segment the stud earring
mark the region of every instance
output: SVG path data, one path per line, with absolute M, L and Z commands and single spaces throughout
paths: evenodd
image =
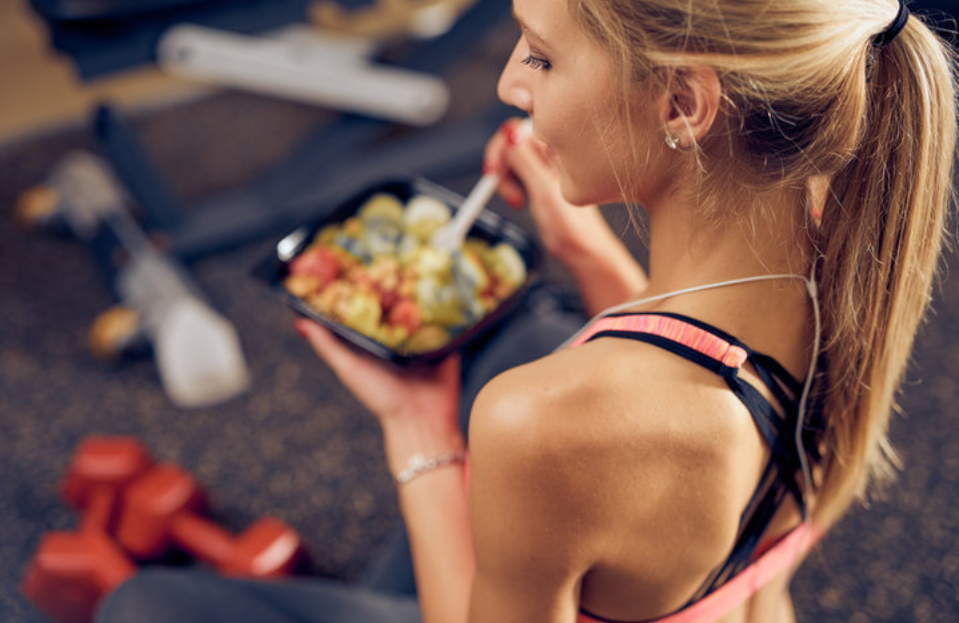
M 680 137 L 673 135 L 667 135 L 665 138 L 665 143 L 670 149 L 675 150 L 680 146 Z

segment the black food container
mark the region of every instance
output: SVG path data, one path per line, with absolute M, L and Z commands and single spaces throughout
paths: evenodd
M 540 277 L 542 258 L 542 252 L 532 237 L 520 227 L 489 210 L 480 213 L 467 235 L 492 244 L 504 242 L 516 249 L 526 266 L 526 278 L 519 288 L 476 322 L 456 334 L 440 348 L 425 352 L 410 353 L 397 351 L 353 329 L 318 311 L 304 300 L 290 293 L 282 283 L 289 274 L 289 264 L 309 246 L 318 232 L 327 225 L 341 222 L 354 215 L 374 194 L 385 193 L 396 196 L 403 204 L 416 195 L 428 195 L 449 205 L 454 214 L 464 200 L 462 196 L 444 187 L 423 179 L 399 179 L 384 181 L 366 189 L 328 212 L 323 217 L 299 227 L 282 238 L 275 246 L 272 253 L 253 268 L 253 276 L 263 280 L 273 289 L 297 312 L 320 323 L 354 346 L 385 361 L 402 366 L 433 364 L 474 341 L 508 316 L 516 308 Z

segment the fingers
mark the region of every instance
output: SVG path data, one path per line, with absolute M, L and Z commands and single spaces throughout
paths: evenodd
M 437 369 L 437 373 L 441 381 L 452 386 L 459 384 L 461 363 L 461 358 L 458 353 L 454 353 L 440 362 Z
M 511 136 L 515 136 L 511 127 L 514 121 L 508 120 L 501 125 L 499 131 L 492 137 L 487 146 L 484 158 L 484 174 L 495 173 L 501 178 L 497 188 L 498 193 L 508 205 L 517 209 L 522 208 L 526 201 L 525 192 L 522 185 L 512 172 L 506 158 L 506 153 L 511 147 Z
M 528 181 L 522 171 L 517 169 L 514 159 L 514 154 L 521 148 L 530 143 L 536 144 L 540 142 L 532 138 L 529 121 L 512 118 L 503 123 L 498 131 L 488 144 L 484 164 L 484 173 L 495 172 L 500 176 L 500 183 L 497 190 L 502 198 L 511 206 L 518 209 L 525 206 L 528 198 Z
M 526 204 L 526 194 L 523 186 L 519 179 L 513 174 L 509 173 L 501 178 L 497 191 L 506 203 L 511 207 L 515 209 L 522 209 Z
M 548 159 L 548 154 L 544 145 L 535 139 L 530 139 L 517 144 L 510 149 L 504 156 L 512 173 L 522 181 L 527 194 L 535 194 L 545 190 L 556 188 L 556 171 Z
M 516 208 L 524 207 L 532 194 L 542 196 L 542 192 L 556 187 L 556 172 L 551 163 L 551 155 L 547 146 L 530 135 L 529 126 L 519 119 L 513 118 L 503 123 L 499 130 L 491 139 L 487 145 L 484 162 L 484 173 L 496 172 L 501 178 L 497 191 L 510 206 Z
M 504 152 L 508 145 L 506 136 L 502 128 L 510 122 L 508 121 L 503 123 L 497 132 L 491 137 L 486 146 L 483 165 L 484 173 L 494 172 L 501 175 L 505 175 L 508 171 L 504 158 Z

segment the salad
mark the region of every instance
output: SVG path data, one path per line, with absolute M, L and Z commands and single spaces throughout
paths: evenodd
M 468 237 L 461 249 L 451 253 L 429 246 L 432 233 L 452 218 L 451 208 L 441 200 L 425 194 L 416 194 L 405 202 L 393 194 L 381 192 L 370 197 L 352 217 L 319 230 L 310 244 L 290 262 L 282 285 L 292 294 L 302 299 L 318 312 L 363 334 L 398 352 L 414 354 L 428 352 L 442 347 L 456 335 L 474 324 L 517 290 L 527 278 L 527 267 L 515 247 L 503 242 L 492 244 L 478 238 Z

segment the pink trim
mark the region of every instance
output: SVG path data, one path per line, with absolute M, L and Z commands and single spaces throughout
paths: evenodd
M 604 331 L 629 331 L 657 335 L 684 345 L 695 350 L 732 368 L 740 368 L 747 359 L 747 352 L 741 347 L 732 344 L 708 331 L 686 322 L 672 317 L 655 315 L 627 315 L 603 317 L 592 323 L 570 346 L 574 347 L 582 344 L 598 333 Z
M 822 531 L 815 526 L 811 528 L 806 524 L 800 524 L 758 558 L 749 566 L 721 587 L 703 599 L 676 613 L 652 620 L 648 623 L 712 623 L 722 618 L 744 603 L 772 580 L 795 564 L 801 555 L 813 545 L 822 535 Z M 577 618 L 577 623 L 596 623 L 598 620 L 580 612 Z
M 747 601 L 771 581 L 797 563 L 800 556 L 817 542 L 825 531 L 804 523 L 796 527 L 768 549 L 746 568 L 710 595 L 679 611 L 647 622 L 652 623 L 714 623 Z M 600 318 L 587 327 L 569 346 L 574 347 L 581 345 L 599 332 L 608 331 L 632 331 L 660 336 L 682 344 L 729 367 L 741 368 L 748 356 L 746 350 L 694 325 L 672 317 L 655 315 L 626 315 Z M 581 611 L 576 618 L 577 623 L 603 623 Z M 465 466 L 465 485 L 469 488 L 469 461 Z

